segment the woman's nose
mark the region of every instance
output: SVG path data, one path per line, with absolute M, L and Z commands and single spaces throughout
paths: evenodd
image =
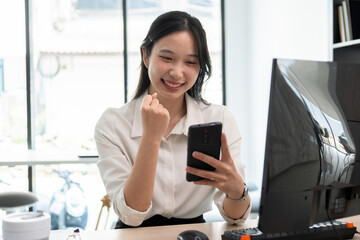
M 170 71 L 169 73 L 171 77 L 175 78 L 173 79 L 178 79 L 182 78 L 184 74 L 183 73 L 183 66 L 182 68 L 181 64 L 176 64 L 178 65 L 173 65 L 173 66 Z

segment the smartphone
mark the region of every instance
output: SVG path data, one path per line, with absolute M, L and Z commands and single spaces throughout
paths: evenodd
M 199 160 L 192 157 L 192 152 L 197 151 L 209 155 L 219 160 L 220 154 L 221 140 L 222 126 L 222 122 L 211 122 L 209 123 L 192 125 L 189 127 L 188 134 L 187 162 L 187 165 L 196 168 L 210 171 L 214 171 L 216 169 L 211 166 Z M 195 181 L 202 180 L 203 178 L 186 172 L 186 177 L 187 181 Z

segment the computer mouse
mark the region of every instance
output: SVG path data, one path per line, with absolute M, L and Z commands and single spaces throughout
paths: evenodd
M 209 239 L 203 232 L 196 230 L 187 230 L 182 232 L 178 235 L 177 240 L 209 240 Z

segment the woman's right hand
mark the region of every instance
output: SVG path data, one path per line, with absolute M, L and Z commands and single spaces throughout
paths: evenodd
M 169 124 L 170 118 L 169 112 L 160 104 L 156 93 L 154 94 L 145 96 L 141 108 L 142 123 L 143 127 L 143 132 L 135 161 L 129 176 L 124 187 L 124 195 L 126 204 L 131 208 L 141 212 L 143 212 L 147 210 L 151 204 L 154 188 L 157 162 L 159 154 L 159 149 L 161 141 Z
M 143 136 L 148 136 L 156 140 L 161 141 L 162 137 L 163 137 L 168 126 L 170 121 L 170 115 L 167 109 L 163 107 L 163 105 L 159 103 L 159 101 L 157 98 L 157 93 L 153 93 L 155 94 L 145 96 L 142 105 L 141 110 L 143 129 Z

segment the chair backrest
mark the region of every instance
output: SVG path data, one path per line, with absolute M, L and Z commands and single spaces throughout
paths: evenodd
M 11 209 L 22 207 L 26 207 L 31 206 L 38 201 L 38 199 L 34 193 L 30 192 L 8 191 L 10 192 L 0 192 L 0 209 L 3 209 L 7 211 Z

